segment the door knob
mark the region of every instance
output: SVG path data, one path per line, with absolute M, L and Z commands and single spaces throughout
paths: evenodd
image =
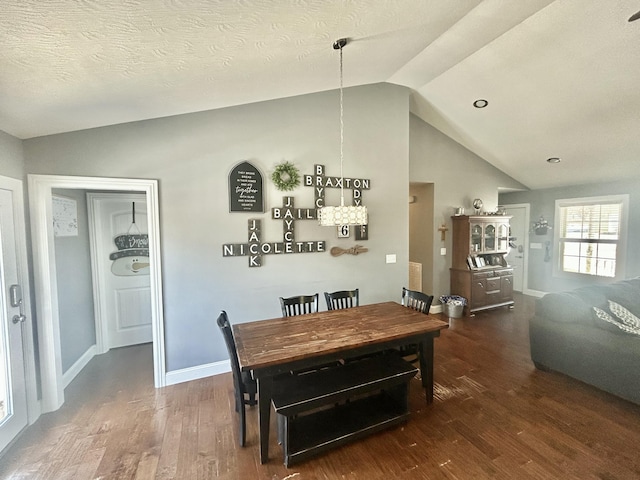
M 26 316 L 22 314 L 18 314 L 20 315 L 14 315 L 12 319 L 13 324 L 22 323 L 26 320 Z

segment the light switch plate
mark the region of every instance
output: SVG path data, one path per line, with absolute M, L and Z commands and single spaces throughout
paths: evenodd
M 387 254 L 386 257 L 386 263 L 388 264 L 392 263 L 396 263 L 396 254 Z

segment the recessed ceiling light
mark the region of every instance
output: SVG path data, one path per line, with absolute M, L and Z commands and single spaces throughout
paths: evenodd
M 561 162 L 561 159 L 558 157 L 551 157 L 547 159 L 547 162 L 552 164 L 556 164 Z
M 475 108 L 484 108 L 488 105 L 488 101 L 484 99 L 478 99 L 472 103 Z

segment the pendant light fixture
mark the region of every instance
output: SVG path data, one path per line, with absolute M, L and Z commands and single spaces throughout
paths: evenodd
M 344 152 L 344 124 L 343 91 L 343 54 L 342 49 L 347 43 L 347 38 L 343 38 L 336 40 L 333 44 L 333 49 L 339 50 L 340 56 L 340 88 L 339 92 L 340 96 L 340 181 L 341 199 L 340 206 L 324 206 L 317 211 L 320 226 L 366 225 L 368 221 L 367 207 L 362 205 L 356 206 L 353 205 L 349 206 L 344 206 L 344 179 L 343 174 Z

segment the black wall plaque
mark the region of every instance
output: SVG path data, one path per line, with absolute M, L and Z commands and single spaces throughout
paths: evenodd
M 263 177 L 259 170 L 252 164 L 246 161 L 240 163 L 233 168 L 229 175 L 229 188 L 230 212 L 264 212 L 264 200 Z

